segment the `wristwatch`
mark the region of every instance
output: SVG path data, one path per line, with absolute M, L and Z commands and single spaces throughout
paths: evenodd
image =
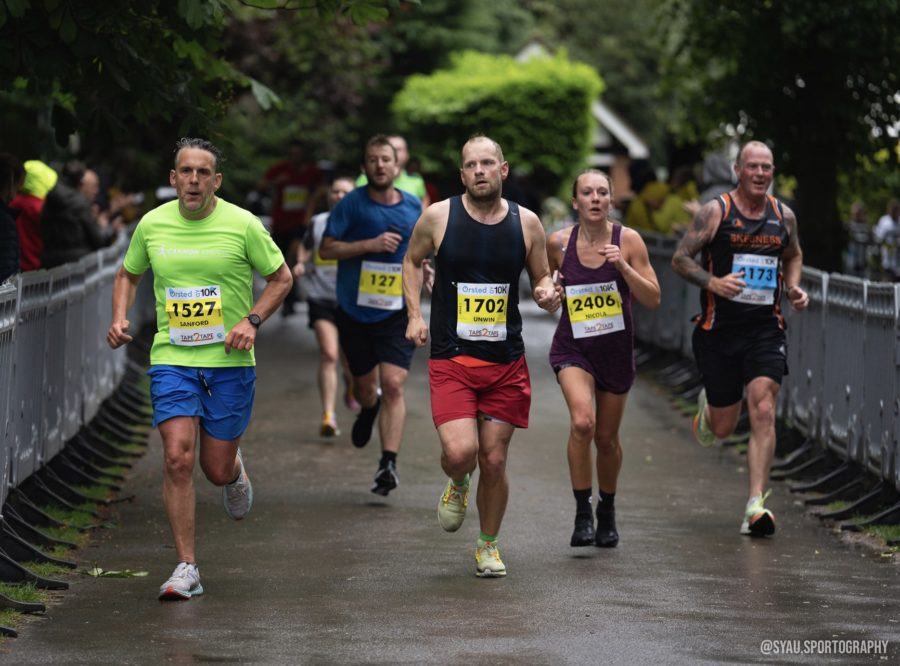
M 254 313 L 249 313 L 246 317 L 251 324 L 258 329 L 262 323 L 262 319 L 259 315 Z

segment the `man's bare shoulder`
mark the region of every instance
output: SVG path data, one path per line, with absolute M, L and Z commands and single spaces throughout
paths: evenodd
M 526 233 L 530 234 L 537 233 L 544 237 L 545 232 L 542 224 L 537 214 L 525 207 L 519 206 L 519 215 L 523 229 Z
M 441 200 L 441 201 L 431 204 L 423 211 L 416 225 L 417 227 L 426 232 L 441 229 L 446 226 L 449 215 L 449 200 Z

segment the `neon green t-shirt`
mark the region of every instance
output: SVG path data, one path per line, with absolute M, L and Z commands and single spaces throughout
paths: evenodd
M 144 215 L 134 232 L 123 263 L 125 270 L 133 274 L 143 274 L 148 268 L 153 270 L 157 320 L 157 329 L 151 350 L 151 364 L 167 364 L 192 367 L 231 367 L 256 365 L 253 350 L 224 352 L 224 339 L 230 329 L 248 313 L 253 304 L 252 270 L 264 276 L 274 273 L 284 261 L 283 256 L 258 218 L 251 213 L 219 198 L 213 213 L 201 220 L 186 220 L 180 215 L 177 200 L 162 205 Z

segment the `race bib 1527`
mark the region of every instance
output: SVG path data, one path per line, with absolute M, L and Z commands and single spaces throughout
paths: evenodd
M 221 294 L 221 288 L 218 284 L 198 287 L 165 287 L 165 306 L 168 317 L 170 340 L 171 344 L 181 346 L 193 346 L 224 342 L 225 336 Z

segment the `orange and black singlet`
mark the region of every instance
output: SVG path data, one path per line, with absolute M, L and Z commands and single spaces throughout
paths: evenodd
M 731 273 L 743 271 L 744 290 L 737 296 L 730 299 L 718 296 L 705 289 L 701 290 L 701 314 L 696 324 L 706 331 L 769 323 L 776 323 L 779 328 L 784 328 L 780 305 L 783 278 L 782 273 L 781 257 L 789 239 L 789 233 L 783 222 L 783 203 L 768 195 L 764 215 L 757 219 L 748 218 L 737 207 L 729 193 L 718 196 L 723 218 L 713 239 L 702 251 L 701 264 L 712 276 L 722 277 Z

